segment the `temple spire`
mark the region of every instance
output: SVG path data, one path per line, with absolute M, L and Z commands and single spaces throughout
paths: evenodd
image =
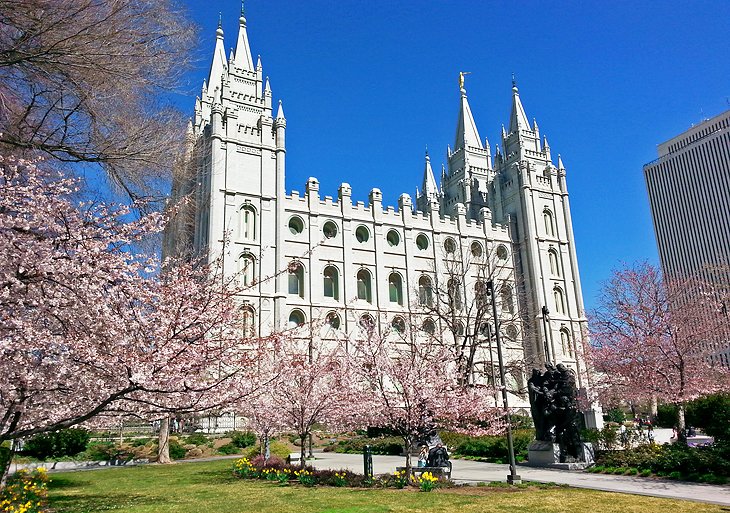
M 426 151 L 425 158 L 425 164 L 422 188 L 423 194 L 430 199 L 434 199 L 438 191 L 438 187 L 435 178 L 432 168 L 430 158 L 428 151 Z
M 224 33 L 222 27 L 222 20 L 219 14 L 219 21 L 216 33 L 216 40 L 213 58 L 207 84 L 207 90 L 213 92 L 217 89 L 220 89 L 222 85 L 222 75 L 225 73 L 227 68 L 224 44 Z
M 513 95 L 512 104 L 512 109 L 510 117 L 509 133 L 519 132 L 519 130 L 530 130 L 530 125 L 524 109 L 521 102 L 517 86 L 513 75 L 513 82 L 512 91 Z
M 454 151 L 470 147 L 475 147 L 482 148 L 481 140 L 467 99 L 466 90 L 464 87 L 464 78 L 465 72 L 461 72 L 459 81 L 461 98 L 460 103 L 460 107 L 457 124 L 456 137 Z

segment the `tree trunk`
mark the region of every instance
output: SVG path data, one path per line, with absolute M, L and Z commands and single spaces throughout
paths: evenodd
M 681 402 L 678 406 L 678 426 L 679 430 L 684 431 L 686 427 L 685 414 L 685 404 Z
M 3 489 L 5 486 L 9 475 L 9 471 L 13 456 L 13 449 L 14 445 L 11 440 L 11 448 L 8 448 L 0 446 L 0 489 Z
M 658 399 L 656 395 L 652 395 L 651 399 L 650 408 L 651 409 L 650 413 L 651 415 L 652 423 L 654 423 L 656 418 L 658 414 Z
M 268 433 L 267 432 L 264 436 L 264 462 L 267 463 L 270 457 L 270 441 Z
M 410 438 L 404 438 L 405 450 L 405 455 L 406 479 L 409 483 L 412 475 L 411 454 L 411 447 L 412 443 Z
M 172 462 L 169 451 L 170 431 L 170 417 L 165 417 L 160 420 L 160 426 L 158 442 L 158 457 L 157 462 L 161 464 L 168 464 Z
M 301 468 L 304 468 L 305 464 L 306 450 L 306 446 L 305 442 L 307 435 L 306 433 L 300 436 L 301 447 L 300 458 L 300 464 Z

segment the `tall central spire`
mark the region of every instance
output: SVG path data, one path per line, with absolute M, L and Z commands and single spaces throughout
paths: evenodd
M 475 147 L 482 148 L 479 134 L 467 99 L 466 90 L 464 87 L 464 73 L 462 72 L 459 79 L 461 97 L 461 101 L 457 124 L 456 137 L 454 151 L 471 147 Z
M 247 35 L 245 15 L 243 1 L 241 2 L 241 14 L 239 20 L 239 31 L 234 60 L 234 65 L 239 68 L 249 71 L 254 71 L 253 63 Z

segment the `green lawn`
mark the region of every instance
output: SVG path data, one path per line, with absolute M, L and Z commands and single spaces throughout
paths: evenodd
M 721 506 L 568 488 L 526 489 L 514 491 L 502 488 L 477 487 L 444 489 L 426 493 L 410 490 L 371 490 L 316 487 L 306 488 L 297 485 L 283 486 L 268 482 L 239 480 L 231 475 L 233 460 L 219 460 L 213 462 L 185 463 L 163 466 L 151 465 L 118 469 L 52 474 L 50 488 L 50 504 L 56 513 L 80 513 L 109 511 L 135 513 L 151 512 L 202 513 L 231 513 L 250 512 L 273 513 L 310 513 L 418 512 L 423 513 L 546 512 L 647 513 L 651 512 L 696 513 L 728 511 Z

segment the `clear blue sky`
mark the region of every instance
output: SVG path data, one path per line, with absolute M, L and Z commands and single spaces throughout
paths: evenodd
M 730 1 L 671 1 L 520 2 L 379 0 L 246 0 L 248 31 L 253 57 L 260 53 L 265 74 L 270 77 L 275 101 L 282 98 L 287 119 L 287 190 L 302 190 L 308 176 L 318 177 L 322 194 L 335 196 L 342 180 L 352 184 L 354 199 L 366 201 L 370 188 L 381 188 L 386 205 L 395 205 L 401 192 L 413 193 L 422 180 L 424 149 L 427 144 L 435 168 L 440 168 L 448 144 L 453 144 L 459 98 L 457 76 L 460 69 L 474 73 L 466 78 L 469 100 L 481 136 L 500 144 L 501 125 L 509 122 L 511 75 L 514 71 L 527 114 L 537 119 L 542 134 L 547 135 L 555 160 L 560 152 L 566 165 L 578 255 L 586 303 L 590 309 L 601 284 L 620 263 L 645 259 L 658 260 L 641 165 L 656 158 L 656 146 L 698 122 L 730 108 Z M 190 94 L 180 105 L 192 114 L 193 100 L 209 70 L 219 11 L 223 13 L 226 48 L 235 45 L 240 1 L 184 0 L 190 15 L 201 26 L 196 68 L 182 89 Z

